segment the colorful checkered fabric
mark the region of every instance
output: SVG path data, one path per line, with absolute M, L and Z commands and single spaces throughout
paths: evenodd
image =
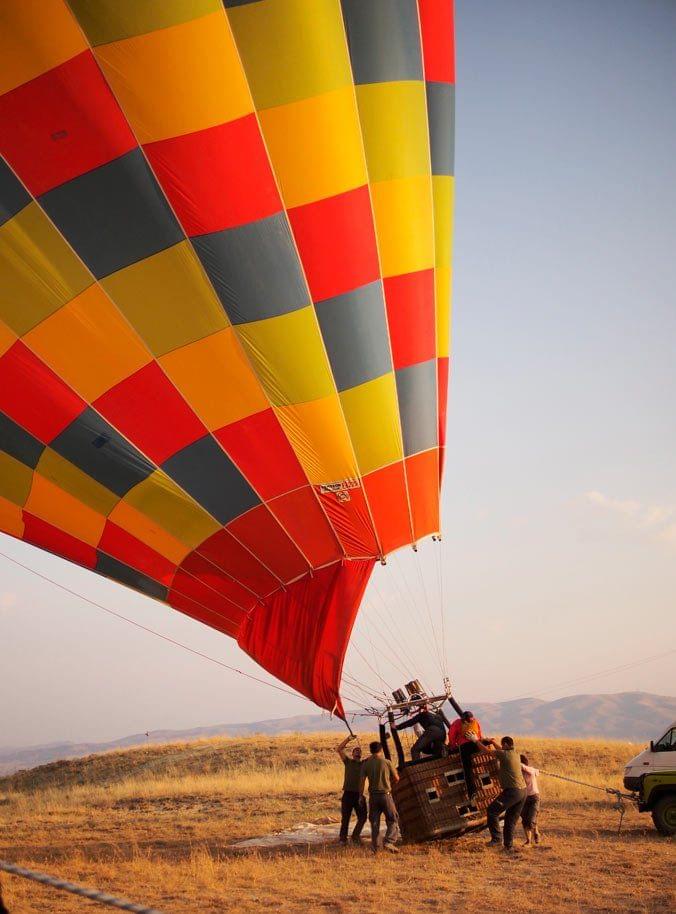
M 4 0 L 0 13 L 0 529 L 158 599 L 234 637 L 272 672 L 299 687 L 299 678 L 262 653 L 262 621 L 296 600 L 289 640 L 336 657 L 325 679 L 338 677 L 356 605 L 336 629 L 321 588 L 341 589 L 339 569 L 353 582 L 342 597 L 357 605 L 374 560 L 438 530 L 448 371 L 453 173 L 453 0 L 49 0 Z M 300 689 L 325 706 L 336 706 L 337 682 L 323 690 L 302 680 Z M 300 608 L 311 592 L 315 607 L 304 622 Z M 314 648 L 298 631 L 314 627 Z

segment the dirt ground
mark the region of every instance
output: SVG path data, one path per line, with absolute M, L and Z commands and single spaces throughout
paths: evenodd
M 486 912 L 498 907 L 515 912 L 662 912 L 676 909 L 676 843 L 655 833 L 650 818 L 628 807 L 621 834 L 617 834 L 619 815 L 604 794 L 543 777 L 542 845 L 509 855 L 486 846 L 486 833 L 423 845 L 405 845 L 398 856 L 372 855 L 368 847 L 344 849 L 333 844 L 293 851 L 233 853 L 232 842 L 337 814 L 342 766 L 330 750 L 336 737 L 314 736 L 205 741 L 199 744 L 134 750 L 54 765 L 28 775 L 0 780 L 0 857 L 171 912 L 251 912 L 269 909 L 283 913 L 323 911 L 401 914 L 423 911 Z M 618 786 L 624 761 L 637 751 L 631 744 L 522 739 L 517 746 L 537 765 L 594 783 Z M 11 914 L 49 911 L 58 914 L 93 909 L 89 902 L 6 875 L 2 879 L 4 897 Z

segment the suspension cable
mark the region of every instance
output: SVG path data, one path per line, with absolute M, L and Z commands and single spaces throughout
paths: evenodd
M 395 629 L 396 629 L 403 644 L 410 646 L 404 652 L 407 660 L 411 665 L 412 671 L 411 675 L 417 674 L 420 679 L 420 670 L 425 668 L 425 664 L 421 662 L 417 652 L 420 648 L 420 643 L 418 639 L 413 643 L 409 637 L 407 640 L 406 636 L 398 626 L 396 617 L 396 613 L 389 613 L 387 602 L 378 587 L 375 581 L 372 582 L 373 591 L 373 595 L 378 597 L 386 617 L 393 620 Z M 391 581 L 395 586 L 400 602 L 401 608 L 404 609 L 407 604 L 418 611 L 417 605 L 412 601 L 406 599 L 397 581 L 396 576 L 392 576 Z
M 258 683 L 268 686 L 278 691 L 306 701 L 310 701 L 306 696 L 243 671 L 187 645 L 123 615 L 58 582 L 0 551 L 0 556 L 63 591 L 91 605 L 116 618 L 157 637 L 162 640 L 221 667 Z

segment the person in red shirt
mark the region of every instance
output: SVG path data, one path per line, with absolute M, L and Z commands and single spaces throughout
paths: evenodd
M 473 755 L 483 749 L 481 723 L 476 719 L 471 711 L 464 711 L 461 716 L 450 725 L 448 740 L 449 749 L 459 750 L 465 778 L 468 795 L 470 799 L 476 794 L 477 790 L 473 775 L 471 761 Z

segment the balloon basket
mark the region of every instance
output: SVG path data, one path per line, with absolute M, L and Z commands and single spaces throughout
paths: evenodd
M 402 836 L 408 841 L 420 841 L 459 836 L 466 832 L 486 827 L 486 807 L 501 791 L 497 778 L 498 764 L 494 757 L 486 753 L 476 754 L 472 759 L 473 774 L 477 791 L 470 801 L 468 794 L 463 770 L 458 751 L 447 756 L 405 763 L 399 770 L 399 780 L 393 790 L 393 797 L 399 814 Z

